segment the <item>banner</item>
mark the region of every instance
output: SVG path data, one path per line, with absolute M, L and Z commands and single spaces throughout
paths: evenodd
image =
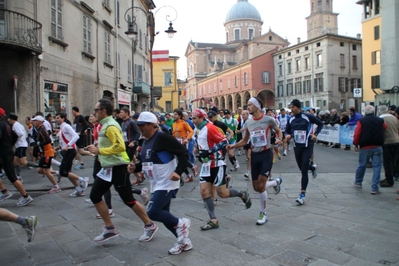
M 356 126 L 355 126 L 337 125 L 332 126 L 330 125 L 324 125 L 317 138 L 318 140 L 327 142 L 345 144 L 349 145 L 353 145 L 353 137 Z

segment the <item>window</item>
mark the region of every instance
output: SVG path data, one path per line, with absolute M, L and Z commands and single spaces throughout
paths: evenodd
M 277 58 L 282 59 L 282 55 L 278 55 L 280 56 Z
M 105 62 L 111 64 L 111 44 L 110 33 L 106 31 L 105 32 Z
M 308 70 L 310 69 L 310 59 L 311 58 L 307 57 L 305 59 L 305 69 Z
M 247 85 L 248 83 L 248 74 L 246 71 L 244 74 L 244 85 Z
M 283 75 L 282 66 L 280 63 L 278 67 L 279 67 L 279 76 L 282 76 Z
M 376 51 L 372 52 L 372 65 L 379 64 L 380 64 L 380 51 Z
M 208 88 L 208 94 L 211 94 L 211 85 L 209 83 Z
M 109 7 L 109 0 L 103 0 L 103 4 Z
M 322 8 L 322 0 L 318 0 L 318 9 L 321 10 Z
M 62 0 L 51 0 L 51 36 L 60 40 L 63 40 L 62 23 L 62 9 L 63 3 L 62 5 Z
M 83 51 L 89 54 L 92 54 L 91 45 L 91 21 L 87 16 L 83 15 Z
M 380 26 L 378 25 L 379 26 L 375 26 L 374 29 L 374 39 L 376 40 L 380 39 Z
M 139 43 L 139 47 L 142 48 L 143 38 L 142 39 L 143 36 L 142 31 L 140 28 L 138 33 L 139 37 L 138 35 Z
M 311 76 L 309 75 L 310 76 L 305 76 L 305 79 L 303 83 L 304 84 L 303 87 L 303 91 L 304 95 L 306 93 L 310 93 L 311 91 Z
M 352 50 L 356 51 L 357 49 L 357 45 L 355 44 L 352 45 Z
M 291 56 L 291 52 L 288 52 L 288 56 Z
M 301 78 L 297 78 L 296 80 L 295 78 L 295 93 L 296 95 L 301 94 L 302 90 L 302 87 Z
M 296 53 L 299 53 L 300 51 L 300 49 L 298 49 L 297 48 Z
M 249 40 L 252 40 L 254 36 L 254 30 L 253 29 L 249 29 L 248 32 L 248 36 Z
M 284 86 L 283 85 L 283 81 L 279 81 L 278 84 L 277 89 L 277 93 L 278 97 L 283 97 L 284 95 L 283 90 Z
M 311 7 L 313 13 L 314 9 L 314 2 L 312 2 L 312 9 Z
M 229 90 L 231 87 L 231 81 L 229 76 L 228 81 L 228 83 L 227 86 Z
M 172 82 L 172 72 L 164 72 L 164 86 L 171 86 Z
M 375 10 L 375 15 L 378 15 L 380 12 L 380 0 L 375 0 L 375 7 L 374 12 Z
M 308 51 L 309 48 L 307 47 L 309 46 L 305 46 L 305 51 Z
M 300 67 L 301 63 L 300 59 L 296 59 L 296 72 L 299 72 L 300 71 Z
M 172 108 L 172 102 L 170 101 L 165 101 L 165 108 L 167 113 L 171 113 L 173 111 Z
M 214 93 L 218 92 L 217 91 L 217 86 L 215 81 L 214 83 Z
M 345 55 L 344 54 L 340 54 L 340 66 L 341 68 L 345 68 Z
M 270 83 L 270 72 L 263 71 L 262 74 L 262 83 L 266 84 Z
M 317 67 L 322 67 L 323 63 L 322 58 L 322 54 L 318 54 L 316 55 L 317 59 Z
M 344 42 L 340 42 L 340 47 L 344 47 Z
M 319 73 L 321 74 L 316 74 L 316 79 L 314 81 L 314 92 L 322 92 L 324 89 L 324 84 L 323 73 Z
M 326 0 L 326 5 L 329 9 L 330 5 L 330 1 L 328 0 Z
M 380 75 L 376 75 L 378 76 L 372 76 L 371 79 L 371 88 L 374 89 L 379 89 L 380 87 Z
M 292 96 L 294 95 L 293 84 L 293 80 L 291 79 L 292 80 L 288 80 L 287 83 L 287 92 L 288 94 L 286 95 Z
M 128 60 L 128 81 L 131 82 L 132 80 L 132 64 L 131 60 Z
M 237 40 L 235 41 L 240 40 L 240 30 L 239 29 L 235 29 L 234 32 L 234 40 Z
M 136 81 L 142 81 L 143 79 L 143 67 L 144 66 L 140 65 L 135 64 L 134 67 L 134 77 Z
M 223 83 L 221 79 L 220 81 L 220 86 L 219 84 L 220 90 L 221 91 L 223 91 Z
M 238 81 L 237 76 L 234 76 L 234 86 L 237 87 L 238 87 Z
M 292 69 L 291 62 L 288 62 L 287 64 L 288 74 L 291 74 L 292 73 Z
M 120 23 L 120 7 L 119 0 L 116 0 L 116 10 L 115 14 L 116 18 L 116 22 L 119 27 Z
M 321 46 L 321 42 L 317 42 L 316 45 L 316 47 L 320 47 Z
M 347 78 L 343 77 L 339 77 L 338 80 L 338 88 L 339 92 L 347 92 L 348 90 Z
M 353 69 L 357 69 L 358 68 L 357 63 L 357 56 L 352 56 L 352 67 Z
M 226 34 L 226 43 L 229 42 L 229 38 L 228 40 L 229 35 L 227 31 Z

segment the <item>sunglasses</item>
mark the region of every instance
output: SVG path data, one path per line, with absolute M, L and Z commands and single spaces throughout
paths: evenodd
M 94 114 L 95 113 L 99 111 L 105 109 L 103 108 L 95 108 L 94 110 Z

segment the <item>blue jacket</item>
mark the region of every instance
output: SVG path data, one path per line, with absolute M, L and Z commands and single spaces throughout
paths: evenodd
M 349 126 L 353 126 L 356 125 L 358 120 L 362 118 L 362 117 L 359 113 L 355 112 L 353 116 L 350 117 L 348 124 Z

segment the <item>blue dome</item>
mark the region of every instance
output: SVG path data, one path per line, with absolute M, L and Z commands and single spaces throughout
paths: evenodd
M 225 23 L 235 20 L 242 19 L 252 19 L 257 20 L 261 22 L 262 20 L 260 15 L 258 11 L 253 5 L 248 2 L 248 0 L 238 0 L 236 4 L 231 8 L 227 14 L 226 18 Z

